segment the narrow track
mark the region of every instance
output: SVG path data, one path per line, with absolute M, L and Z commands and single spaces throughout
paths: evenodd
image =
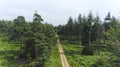
M 62 46 L 58 38 L 57 42 L 59 51 L 60 59 L 61 57 L 62 67 L 69 67 L 69 65 L 64 53 Z

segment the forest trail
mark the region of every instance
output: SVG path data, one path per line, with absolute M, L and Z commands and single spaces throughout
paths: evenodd
M 59 40 L 60 39 L 57 39 L 58 48 L 59 50 L 59 54 L 61 59 L 62 65 L 62 67 L 69 67 L 69 65 L 65 55 L 61 44 Z

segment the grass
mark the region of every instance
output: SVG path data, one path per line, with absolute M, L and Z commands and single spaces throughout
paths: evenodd
M 81 51 L 83 48 L 78 45 L 74 44 L 66 44 L 68 43 L 62 45 L 66 56 L 68 61 L 70 65 L 70 67 L 94 67 L 93 64 L 95 64 L 98 60 L 99 59 L 103 61 L 100 63 L 104 63 L 104 65 L 109 64 L 109 63 L 107 62 L 112 61 L 110 62 L 115 61 L 113 60 L 117 58 L 112 54 L 108 52 L 103 52 L 99 53 L 103 56 L 94 55 L 90 55 L 86 56 L 85 55 L 81 55 Z M 16 63 L 16 59 L 18 58 L 18 53 L 20 49 L 19 46 L 19 44 L 14 44 L 8 43 L 7 37 L 3 35 L 0 35 L 0 67 L 25 67 L 25 65 L 19 64 Z M 51 53 L 50 57 L 47 61 L 45 65 L 45 67 L 62 67 L 61 61 L 60 59 L 57 45 L 55 45 L 52 50 Z M 111 67 L 109 66 L 103 66 L 106 67 Z M 103 67 L 102 65 L 101 67 Z
M 18 64 L 17 62 L 18 54 L 20 49 L 19 44 L 16 44 L 8 43 L 8 38 L 4 35 L 0 34 L 0 67 L 26 67 L 27 65 L 26 66 L 22 64 Z M 55 45 L 52 50 L 51 53 L 50 57 L 47 61 L 45 67 L 62 67 L 61 62 L 59 55 L 58 49 L 57 45 Z
M 16 63 L 16 59 L 18 58 L 18 54 L 20 47 L 19 49 L 19 44 L 12 44 L 8 43 L 7 37 L 1 34 L 0 37 L 0 67 L 23 67 L 23 65 L 20 65 Z
M 92 67 L 93 64 L 97 61 L 98 57 L 99 56 L 82 56 L 81 53 L 82 48 L 79 47 L 81 46 L 74 44 L 66 44 L 68 45 L 63 45 L 63 46 L 65 53 L 66 56 L 70 65 L 70 67 Z
M 114 58 L 116 57 L 112 56 L 114 57 L 112 58 L 111 54 L 112 55 L 111 53 L 107 52 L 102 52 L 100 53 L 104 55 L 100 56 L 96 55 L 98 54 L 93 55 L 89 55 L 85 56 L 86 55 L 81 55 L 81 51 L 83 48 L 78 45 L 74 44 L 64 44 L 63 47 L 65 54 L 70 65 L 70 67 L 95 67 L 92 65 L 96 64 L 97 61 L 99 61 L 99 59 L 103 59 L 105 62 L 109 62 L 110 59 L 111 61 L 110 57 L 111 58 L 113 59 Z
M 47 61 L 45 67 L 62 67 L 61 61 L 59 55 L 58 48 L 56 44 L 55 47 L 53 47 L 50 57 Z

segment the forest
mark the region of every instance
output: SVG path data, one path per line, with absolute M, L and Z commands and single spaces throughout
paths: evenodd
M 13 20 L 0 20 L 0 67 L 62 67 L 62 64 L 60 59 L 57 41 L 59 39 L 62 45 L 62 46 L 70 67 L 120 67 L 120 19 L 114 16 L 113 17 L 109 11 L 108 13 L 103 20 L 99 17 L 99 15 L 94 16 L 94 14 L 90 11 L 87 16 L 80 14 L 79 14 L 77 18 L 73 19 L 72 17 L 69 17 L 67 22 L 63 25 L 54 26 L 48 22 L 44 22 L 44 20 L 41 15 L 36 12 L 35 12 L 33 16 L 33 20 L 28 22 L 25 18 L 24 16 L 18 16 Z

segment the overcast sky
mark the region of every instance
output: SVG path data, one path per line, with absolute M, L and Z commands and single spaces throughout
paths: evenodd
M 96 15 L 98 13 L 100 17 L 104 18 L 108 12 L 112 12 L 110 13 L 115 16 L 120 16 L 120 0 L 0 0 L 0 19 L 11 20 L 12 20 L 18 16 L 22 16 L 21 15 L 25 17 L 27 21 L 32 21 L 33 15 L 36 9 L 37 11 L 40 14 L 44 20 L 44 22 L 52 23 L 54 25 L 63 24 L 67 23 L 68 18 L 71 16 L 74 18 L 75 18 L 79 15 L 77 14 L 87 15 L 89 11 L 93 11 L 91 12 L 95 14 L 93 15 Z

